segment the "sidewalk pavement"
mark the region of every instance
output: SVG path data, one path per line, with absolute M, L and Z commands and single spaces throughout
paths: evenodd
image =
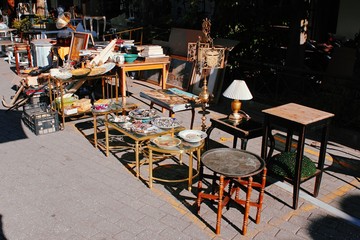
M 268 180 L 260 224 L 254 224 L 254 210 L 250 212 L 248 231 L 246 237 L 241 234 L 243 211 L 234 205 L 223 211 L 221 235 L 217 236 L 213 232 L 216 224 L 216 205 L 205 201 L 198 216 L 194 205 L 197 191 L 197 179 L 194 180 L 192 191 L 189 192 L 184 184 L 175 185 L 156 183 L 149 189 L 146 182 L 137 179 L 124 160 L 133 160 L 134 156 L 132 151 L 113 152 L 107 158 L 103 151 L 95 148 L 90 140 L 92 136 L 92 118 L 66 122 L 65 129 L 51 134 L 36 136 L 21 121 L 21 109 L 8 111 L 1 105 L 0 110 L 0 216 L 0 238 L 12 240 L 38 240 L 77 239 L 81 240 L 112 239 L 254 239 L 360 239 L 360 191 L 360 155 L 359 151 L 333 141 L 329 142 L 326 160 L 326 170 L 323 177 L 319 196 L 315 199 L 305 192 L 313 190 L 314 179 L 302 184 L 302 190 L 297 211 L 291 208 L 292 198 L 292 186 L 286 183 L 276 181 L 268 176 Z M 11 88 L 14 84 L 18 84 L 20 78 L 11 71 L 7 63 L 0 59 L 0 91 L 7 101 L 15 92 Z M 142 107 L 147 107 L 148 102 L 140 98 L 138 94 L 143 88 L 157 87 L 140 81 L 129 79 L 128 89 L 132 94 L 129 100 L 137 103 Z M 211 136 L 212 146 L 232 146 L 232 136 L 214 128 Z M 316 157 L 318 153 L 315 140 L 306 139 L 305 155 Z M 261 137 L 249 141 L 247 150 L 260 155 Z M 186 126 L 191 125 L 188 111 L 175 114 Z M 255 117 L 262 117 L 254 103 L 248 103 L 247 110 Z M 225 115 L 210 109 L 207 120 Z M 199 130 L 201 125 L 201 115 L 197 112 L 194 127 Z M 146 177 L 147 165 L 142 165 L 140 173 Z

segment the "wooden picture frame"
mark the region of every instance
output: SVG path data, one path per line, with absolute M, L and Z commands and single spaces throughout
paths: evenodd
M 190 61 L 189 60 L 188 62 L 186 57 L 176 56 L 172 55 L 171 58 L 167 80 L 167 85 L 169 85 L 183 90 L 188 91 L 189 87 L 192 77 L 192 72 L 194 68 L 194 62 Z
M 88 45 L 89 37 L 89 33 L 77 32 L 72 32 L 72 37 L 70 47 L 68 60 L 77 61 L 81 60 L 80 59 L 80 50 L 85 49 L 87 49 Z

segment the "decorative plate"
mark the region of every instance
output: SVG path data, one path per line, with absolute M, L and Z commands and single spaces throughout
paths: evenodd
M 66 80 L 71 78 L 72 76 L 73 75 L 69 72 L 61 72 L 57 73 L 53 76 L 56 78 L 62 80 Z
M 152 139 L 152 142 L 156 145 L 161 148 L 168 149 L 176 147 L 180 145 L 181 144 L 181 140 L 175 137 L 167 136 L 162 136 Z
M 182 123 L 174 118 L 168 117 L 158 117 L 160 118 L 155 118 L 152 122 L 154 125 L 160 128 L 167 129 L 175 128 L 180 126 L 181 124 Z
M 205 132 L 198 130 L 182 130 L 184 131 L 180 131 L 178 135 L 183 139 L 188 142 L 193 142 L 191 143 L 199 142 L 207 137 L 207 134 Z
M 109 119 L 113 122 L 122 123 L 125 123 L 129 121 L 130 119 L 130 117 L 122 115 L 118 115 L 120 116 L 113 116 L 113 118 Z
M 103 73 L 106 73 L 110 71 L 115 67 L 115 63 L 111 62 L 107 63 L 106 63 L 97 67 L 94 68 L 105 68 L 105 72 Z
M 157 127 L 147 123 L 138 122 L 134 122 L 130 127 L 131 131 L 141 135 L 155 134 L 155 133 L 159 132 L 159 128 L 157 128 Z
M 106 70 L 105 68 L 99 67 L 100 68 L 95 68 L 91 69 L 91 71 L 88 76 L 95 76 L 104 74 Z
M 106 112 L 110 110 L 110 108 L 108 104 L 97 104 L 99 105 L 95 105 L 92 107 L 92 111 L 94 112 L 98 112 L 100 113 L 102 112 Z
M 129 116 L 136 119 L 144 120 L 152 118 L 157 116 L 156 114 L 156 110 L 150 109 L 135 109 L 129 112 Z
M 87 76 L 91 71 L 91 69 L 87 68 L 81 68 L 77 69 L 71 70 L 71 73 L 74 77 L 79 78 Z

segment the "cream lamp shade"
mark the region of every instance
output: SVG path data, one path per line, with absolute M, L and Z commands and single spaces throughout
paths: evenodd
M 223 94 L 224 97 L 235 100 L 231 103 L 231 106 L 233 113 L 229 115 L 229 119 L 233 121 L 239 121 L 243 118 L 239 112 L 241 108 L 241 102 L 238 100 L 251 100 L 253 97 L 248 87 L 247 86 L 245 81 L 241 80 L 234 80 L 231 84 L 225 91 Z

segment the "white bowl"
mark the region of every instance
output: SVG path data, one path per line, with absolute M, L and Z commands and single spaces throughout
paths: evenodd
M 205 132 L 198 130 L 182 130 L 184 131 L 180 131 L 178 135 L 183 139 L 188 142 L 194 143 L 199 142 L 207 137 L 207 134 Z

